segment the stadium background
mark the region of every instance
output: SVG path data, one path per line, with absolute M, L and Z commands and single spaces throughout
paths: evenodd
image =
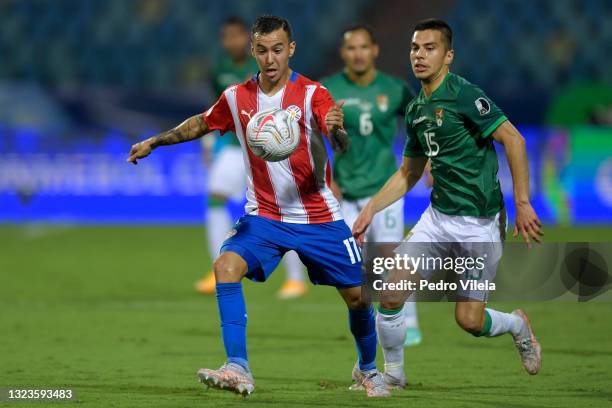
M 61 0 L 0 0 L 0 321 L 6 330 L 0 338 L 0 385 L 75 385 L 83 401 L 134 406 L 155 399 L 171 406 L 178 401 L 188 404 L 201 396 L 189 381 L 198 364 L 217 365 L 222 357 L 214 301 L 192 293 L 191 284 L 209 265 L 204 236 L 207 169 L 202 165 L 199 142 L 164 148 L 134 167 L 124 163 L 130 145 L 206 108 L 214 101 L 208 81 L 209 69 L 219 55 L 218 27 L 226 17 L 237 14 L 249 22 L 262 12 L 283 15 L 293 24 L 298 49 L 290 66 L 311 78 L 320 78 L 342 67 L 337 52 L 341 28 L 355 22 L 367 22 L 375 29 L 381 48 L 378 68 L 409 81 L 417 89 L 408 64 L 409 27 L 422 18 L 436 16 L 447 19 L 454 30 L 456 55 L 452 70 L 484 88 L 527 138 L 533 204 L 548 228 L 548 241 L 612 241 L 612 25 L 612 5 L 607 0 L 526 2 L 511 0 L 493 2 L 437 0 L 426 2 L 398 1 L 273 1 Z M 324 319 L 305 313 L 339 306 L 331 291 L 323 289 L 280 310 L 272 294 L 281 277 L 275 276 L 270 287 L 247 285 L 254 359 L 279 359 L 268 346 L 288 352 L 322 343 L 332 355 L 347 354 L 348 365 L 326 375 L 315 371 L 299 374 L 299 392 L 278 384 L 296 371 L 275 368 L 263 376 L 262 403 L 283 402 L 346 404 L 342 380 L 350 369 L 350 346 L 341 309 Z M 536 304 L 531 308 L 550 324 L 543 326 L 558 353 L 550 366 L 565 372 L 579 366 L 574 376 L 548 379 L 557 399 L 552 406 L 608 403 L 612 398 L 611 362 L 609 304 L 569 305 Z M 462 337 L 457 350 L 434 338 L 458 336 L 444 305 L 424 305 L 421 310 L 427 350 L 452 358 L 474 344 Z M 439 391 L 460 406 L 462 389 L 432 387 L 431 383 L 457 382 L 450 373 L 440 376 L 427 358 L 409 354 L 410 358 L 427 366 L 436 380 L 417 380 L 416 395 L 402 393 L 403 402 L 443 404 Z M 413 224 L 427 204 L 429 192 L 420 184 L 406 202 L 406 220 Z M 511 217 L 513 212 L 511 182 L 506 162 L 500 154 L 500 176 Z M 522 404 L 546 405 L 546 386 L 530 381 L 532 388 Z M 485 348 L 486 358 L 517 363 L 506 347 Z M 167 372 L 156 378 L 139 378 L 138 370 L 149 371 L 151 359 Z M 568 317 L 577 323 L 569 339 L 553 325 Z M 293 361 L 301 370 L 324 352 L 320 349 L 300 354 L 303 360 Z M 480 392 L 483 404 L 514 391 L 501 388 L 494 393 Z M 312 327 L 338 336 L 333 345 L 312 334 Z M 57 374 L 54 378 L 28 372 L 28 367 Z M 216 404 L 232 401 L 231 396 L 214 396 Z M 111 368 L 99 373 L 95 367 L 106 360 Z M 208 359 L 194 359 L 204 345 Z M 269 366 L 254 362 L 255 368 L 265 373 Z M 502 373 L 500 383 L 517 379 Z M 278 316 L 268 316 L 268 310 L 278 310 Z M 595 378 L 586 386 L 585 374 Z M 240 202 L 232 207 L 239 214 Z

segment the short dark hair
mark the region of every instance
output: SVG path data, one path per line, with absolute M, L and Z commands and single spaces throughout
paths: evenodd
M 452 50 L 452 36 L 453 38 L 452 30 L 448 24 L 444 20 L 432 18 L 430 19 L 422 20 L 415 25 L 413 31 L 421 31 L 430 29 L 439 31 L 442 35 L 446 46 L 448 50 Z
M 248 26 L 244 19 L 240 17 L 236 16 L 232 16 L 228 17 L 223 21 L 222 26 L 223 28 L 227 26 L 234 25 L 240 26 L 242 28 L 246 30 L 244 31 L 248 30 Z
M 373 31 L 372 27 L 366 24 L 356 24 L 346 27 L 342 32 L 342 38 L 344 41 L 344 36 L 348 33 L 361 30 L 366 32 L 369 36 L 373 44 L 377 44 L 377 41 Z
M 281 17 L 270 15 L 264 15 L 257 18 L 254 23 L 251 29 L 251 36 L 253 37 L 257 34 L 267 34 L 280 29 L 284 30 L 288 36 L 289 42 L 293 42 L 292 35 L 292 31 L 290 23 L 285 19 Z

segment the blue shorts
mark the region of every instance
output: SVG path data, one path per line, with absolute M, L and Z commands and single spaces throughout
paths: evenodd
M 284 254 L 290 250 L 296 251 L 303 264 L 307 267 L 310 280 L 314 284 L 328 285 L 340 288 L 354 287 L 363 285 L 361 254 L 358 246 L 355 242 L 350 230 L 343 220 L 318 224 L 299 224 L 282 222 L 258 216 L 243 215 L 234 226 L 231 236 L 225 240 L 221 248 L 221 252 L 231 251 L 238 254 L 248 263 L 248 272 L 246 277 L 254 281 L 264 282 L 276 268 Z

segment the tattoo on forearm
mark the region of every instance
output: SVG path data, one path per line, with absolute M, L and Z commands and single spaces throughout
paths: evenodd
M 207 132 L 207 126 L 202 115 L 197 115 L 188 119 L 176 127 L 153 137 L 152 140 L 153 147 L 180 143 L 192 140 L 202 136 Z

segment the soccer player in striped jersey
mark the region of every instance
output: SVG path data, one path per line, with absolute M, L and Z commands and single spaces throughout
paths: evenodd
M 255 22 L 251 31 L 251 49 L 259 68 L 259 73 L 249 80 L 226 89 L 215 104 L 203 114 L 193 116 L 175 128 L 132 146 L 128 161 L 135 163 L 159 146 L 184 142 L 198 138 L 213 130 L 221 132 L 234 131 L 241 143 L 247 178 L 247 195 L 246 214 L 235 224 L 234 229 L 222 246 L 220 255 L 215 262 L 216 289 L 222 336 L 227 359 L 219 370 L 203 368 L 197 372 L 200 380 L 210 386 L 247 395 L 255 389 L 247 358 L 246 335 L 247 314 L 241 281 L 245 276 L 253 281 L 265 281 L 286 251 L 295 250 L 307 268 L 312 283 L 335 286 L 348 307 L 349 326 L 355 340 L 362 383 L 369 397 L 390 396 L 381 373 L 377 371 L 375 362 L 377 342 L 374 309 L 362 296 L 361 256 L 350 230 L 342 218 L 339 204 L 329 188 L 331 172 L 322 135 L 327 134 L 336 149 L 345 150 L 349 139 L 344 131 L 342 109 L 333 100 L 326 88 L 290 69 L 289 60 L 296 48 L 288 21 L 277 16 L 261 16 Z M 252 153 L 246 143 L 245 134 L 248 121 L 256 113 L 274 107 L 290 109 L 298 116 L 301 133 L 299 146 L 288 159 L 277 162 L 266 162 Z
M 328 88 L 334 100 L 343 101 L 344 126 L 351 141 L 347 152 L 334 155 L 334 178 L 332 185 L 335 195 L 340 199 L 343 216 L 350 228 L 362 209 L 371 198 L 397 169 L 393 145 L 397 135 L 398 116 L 403 116 L 407 105 L 414 95 L 405 82 L 379 71 L 374 64 L 379 51 L 372 29 L 364 25 L 355 25 L 343 31 L 340 52 L 345 67 L 342 71 L 320 81 Z M 392 256 L 397 243 L 404 239 L 404 199 L 400 199 L 376 215 L 366 233 L 368 241 L 380 243 L 379 254 Z M 407 302 L 403 308 L 406 337 L 405 346 L 419 344 L 422 338 L 418 325 L 415 302 Z M 405 378 L 399 378 L 394 385 L 401 388 L 405 385 Z M 386 313 L 385 309 L 379 309 L 379 313 Z M 379 326 L 379 332 L 386 329 Z
M 215 260 L 226 236 L 232 227 L 231 217 L 226 208 L 229 199 L 242 200 L 246 189 L 246 177 L 242 163 L 242 150 L 236 135 L 230 131 L 222 139 L 210 134 L 202 140 L 204 160 L 209 167 L 208 190 L 207 236 L 211 258 Z M 257 72 L 256 60 L 247 52 L 250 39 L 248 27 L 244 21 L 237 17 L 229 17 L 222 25 L 220 34 L 221 44 L 227 55 L 220 60 L 213 70 L 213 86 L 216 97 L 220 96 L 225 89 L 234 84 L 240 83 L 249 78 Z M 307 286 L 304 280 L 303 265 L 294 251 L 289 251 L 283 258 L 287 279 L 277 294 L 282 299 L 297 298 L 307 293 Z M 215 290 L 215 273 L 211 270 L 205 276 L 196 282 L 196 290 L 203 294 L 213 294 Z
M 451 255 L 449 246 L 431 243 L 451 242 L 457 244 L 464 252 L 477 245 L 492 250 L 486 261 L 485 272 L 466 277 L 472 281 L 494 276 L 501 253 L 501 244 L 505 235 L 505 208 L 497 174 L 498 163 L 493 141 L 502 144 L 507 155 L 513 181 L 516 218 L 515 237 L 520 233 L 527 243 L 532 239 L 539 242 L 542 234 L 540 221 L 530 203 L 527 159 L 524 139 L 499 108 L 477 87 L 461 77 L 448 71 L 454 56 L 452 45 L 452 32 L 447 23 L 441 20 L 431 19 L 416 24 L 412 38 L 410 57 L 413 72 L 422 85 L 420 93 L 408 105 L 406 111 L 407 140 L 401 167 L 363 209 L 353 227 L 354 236 L 360 241 L 376 213 L 403 197 L 421 177 L 426 164 L 430 159 L 433 182 L 430 205 L 405 240 L 396 251 L 401 254 L 439 258 Z M 537 374 L 541 366 L 541 349 L 526 314 L 521 309 L 506 313 L 486 307 L 488 291 L 459 289 L 455 312 L 455 320 L 462 329 L 476 336 L 493 337 L 508 333 L 512 336 L 524 367 L 529 374 Z M 401 320 L 401 299 L 388 299 L 380 302 L 390 313 L 377 315 L 377 326 L 388 328 L 379 332 L 386 362 L 393 363 L 393 371 L 385 371 L 385 376 L 400 377 L 404 375 L 403 346 L 405 331 L 396 329 L 397 322 Z M 428 279 L 433 271 L 420 269 L 420 278 Z

